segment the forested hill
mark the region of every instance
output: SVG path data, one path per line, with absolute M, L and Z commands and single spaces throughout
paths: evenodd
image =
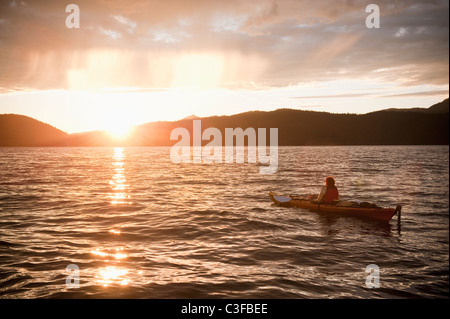
M 216 116 L 201 118 L 194 117 L 172 122 L 153 122 L 137 126 L 131 136 L 125 141 L 119 142 L 113 141 L 105 134 L 99 131 L 74 134 L 67 134 L 51 126 L 28 117 L 10 114 L 0 115 L 0 146 L 158 146 L 170 146 L 178 141 L 170 141 L 170 134 L 173 129 L 180 127 L 186 128 L 190 131 L 192 140 L 192 131 L 193 119 L 201 120 L 202 131 L 209 127 L 215 127 L 221 131 L 224 145 L 225 128 L 252 128 L 256 129 L 261 128 L 278 128 L 278 142 L 279 146 L 310 145 L 449 145 L 449 100 L 447 99 L 426 109 L 391 109 L 359 115 L 355 114 L 338 114 L 288 109 L 280 109 L 268 112 L 255 111 L 227 116 Z M 206 144 L 210 141 L 202 141 Z
M 427 109 L 391 110 L 380 111 L 361 115 L 351 114 L 336 114 L 321 112 L 281 109 L 269 112 L 256 111 L 243 113 L 230 116 L 217 116 L 200 118 L 202 130 L 211 127 L 219 128 L 224 139 L 225 128 L 265 128 L 278 128 L 279 145 L 435 145 L 449 144 L 449 106 L 448 99 L 441 104 L 433 106 Z M 170 132 L 177 127 L 185 127 L 192 133 L 192 120 L 188 119 L 175 122 L 154 122 L 138 126 L 135 144 L 168 145 L 173 145 L 174 141 L 169 140 Z M 156 131 L 160 134 L 150 134 Z M 209 142 L 204 140 L 204 144 Z
M 66 141 L 70 136 L 70 135 L 58 129 L 47 124 L 26 116 L 13 114 L 0 114 L 0 146 L 51 146 L 60 145 Z

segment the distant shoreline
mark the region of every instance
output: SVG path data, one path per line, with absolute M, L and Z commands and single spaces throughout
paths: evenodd
M 278 128 L 278 146 L 328 146 L 375 145 L 449 145 L 449 98 L 426 109 L 396 110 L 392 109 L 363 114 L 336 114 L 332 113 L 289 109 L 280 109 L 273 111 L 253 111 L 227 116 L 215 116 L 200 118 L 202 129 L 211 127 L 216 128 L 224 135 L 225 128 Z M 170 140 L 170 132 L 176 128 L 184 128 L 192 132 L 193 119 L 185 119 L 173 122 L 165 121 L 151 122 L 137 126 L 126 140 L 116 141 L 102 131 L 95 131 L 69 134 L 50 125 L 23 115 L 9 114 L 0 114 L 0 147 L 63 147 L 70 146 L 79 147 L 84 146 L 91 147 L 114 146 L 118 147 L 145 146 L 172 146 L 178 141 Z M 210 141 L 202 141 L 205 146 Z

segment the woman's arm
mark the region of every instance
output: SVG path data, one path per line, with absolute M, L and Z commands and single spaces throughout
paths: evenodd
M 317 202 L 321 203 L 325 197 L 327 192 L 327 188 L 328 187 L 324 186 L 321 191 L 317 198 Z

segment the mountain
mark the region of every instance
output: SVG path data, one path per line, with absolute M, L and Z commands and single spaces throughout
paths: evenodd
M 435 104 L 428 108 L 428 112 L 433 113 L 443 113 L 441 114 L 449 113 L 449 99 L 447 99 L 439 103 Z
M 194 120 L 199 119 L 201 118 L 195 115 L 191 115 L 189 116 L 188 116 L 182 119 L 183 120 Z
M 433 105 L 428 108 L 414 108 L 402 109 L 392 108 L 380 111 L 379 112 L 393 111 L 402 112 L 412 112 L 429 113 L 444 114 L 448 114 L 449 112 L 449 99 L 447 99 L 443 101 Z
M 215 116 L 202 118 L 192 117 L 173 122 L 162 121 L 147 123 L 136 127 L 132 135 L 125 142 L 116 142 L 112 140 L 102 131 L 87 132 L 74 134 L 67 134 L 49 125 L 24 116 L 8 114 L 0 116 L 0 146 L 172 146 L 178 141 L 170 141 L 170 135 L 173 129 L 182 127 L 188 129 L 192 141 L 192 133 L 193 119 L 200 119 L 202 131 L 210 127 L 218 128 L 222 135 L 222 145 L 225 145 L 225 128 L 255 128 L 265 128 L 268 135 L 270 128 L 278 128 L 278 142 L 279 146 L 300 145 L 449 145 L 449 103 L 447 99 L 426 109 L 415 109 L 401 110 L 391 109 L 364 114 L 335 114 L 323 112 L 306 111 L 289 109 L 280 109 L 268 112 L 260 111 L 253 111 L 227 116 Z M 204 146 L 210 141 L 202 141 Z
M 23 115 L 9 114 L 0 114 L 0 146 L 50 146 L 63 144 L 69 136 L 69 134 L 47 124 Z

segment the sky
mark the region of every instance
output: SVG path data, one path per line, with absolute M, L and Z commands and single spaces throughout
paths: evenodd
M 280 108 L 289 108 L 337 113 L 366 113 L 388 108 L 428 107 L 447 98 L 449 94 L 449 0 L 414 1 L 410 0 L 336 0 L 332 1 L 276 0 L 245 1 L 241 0 L 167 0 L 161 1 L 127 0 L 73 0 L 69 1 L 27 0 L 0 0 L 0 113 L 12 113 L 30 116 L 69 133 L 111 128 L 160 120 L 177 120 L 193 114 L 198 116 L 227 115 L 254 110 L 270 111 Z M 368 28 L 366 6 L 372 3 L 378 5 L 380 12 L 380 28 Z M 66 6 L 71 3 L 76 4 L 80 11 L 80 28 L 68 28 Z

